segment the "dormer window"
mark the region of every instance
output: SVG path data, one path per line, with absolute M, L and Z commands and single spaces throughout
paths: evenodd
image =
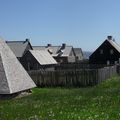
M 111 56 L 114 52 L 113 49 L 111 49 L 110 52 Z
M 103 54 L 103 49 L 101 49 L 100 52 L 100 54 Z

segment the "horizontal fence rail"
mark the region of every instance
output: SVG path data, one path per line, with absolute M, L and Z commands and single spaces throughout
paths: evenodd
M 87 64 L 75 63 L 63 63 L 61 64 L 56 66 L 56 70 L 71 70 L 75 69 L 73 70 L 86 69 L 97 69 L 102 68 L 108 66 L 105 64 L 91 64 L 85 63 Z
M 92 86 L 97 84 L 111 77 L 112 76 L 117 74 L 117 70 L 116 66 L 108 66 L 110 67 L 106 67 L 97 69 L 80 69 L 67 71 L 63 70 L 49 71 L 41 71 L 37 70 L 31 71 L 28 72 L 32 79 L 33 79 L 37 86 L 45 87 L 56 86 L 54 87 L 59 86 L 66 86 L 64 87 L 76 86 L 80 87 L 82 86 L 86 87 L 84 86 Z

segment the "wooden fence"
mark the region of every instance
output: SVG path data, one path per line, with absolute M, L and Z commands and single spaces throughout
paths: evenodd
M 116 66 L 108 66 L 110 67 L 106 67 L 98 69 L 84 69 L 64 71 L 65 70 L 53 71 L 30 71 L 28 72 L 29 74 L 36 84 L 38 86 L 44 87 L 44 86 L 48 87 L 47 86 L 51 87 L 49 86 L 66 86 L 64 87 L 77 86 L 79 87 L 84 86 L 92 86 L 97 84 L 104 80 L 105 80 L 117 74 L 117 71 Z
M 87 64 L 77 63 L 63 63 L 58 65 L 54 68 L 57 70 L 72 70 L 70 69 L 74 70 L 85 69 L 97 69 L 102 68 L 108 65 L 104 64 L 93 64 L 85 63 Z

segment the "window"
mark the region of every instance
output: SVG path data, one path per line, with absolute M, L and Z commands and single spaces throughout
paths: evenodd
M 103 49 L 101 49 L 100 52 L 100 54 L 103 54 Z
M 111 56 L 114 52 L 113 49 L 111 49 L 110 52 Z

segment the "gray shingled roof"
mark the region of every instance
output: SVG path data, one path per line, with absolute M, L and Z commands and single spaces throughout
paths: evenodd
M 108 41 L 106 42 L 110 43 L 120 54 L 120 45 L 119 44 L 114 41 L 116 40 L 110 39 L 112 40 L 106 39 L 96 50 L 89 56 L 92 56 L 95 52 L 97 50 L 98 50 L 101 45 L 105 43 L 104 42 Z
M 29 50 L 30 52 L 34 57 L 40 64 L 41 65 L 46 65 L 57 64 L 57 63 L 54 58 L 50 55 L 48 51 L 44 50 Z
M 5 42 L 1 39 L 0 40 L 0 94 L 10 94 L 26 90 L 32 88 L 36 86 L 32 79 L 30 78 L 28 74 L 17 59 L 13 52 L 12 51 Z
M 25 51 L 27 46 L 28 46 L 29 42 L 30 41 L 6 41 L 7 45 L 9 46 L 16 56 L 17 57 L 22 57 Z
M 74 51 L 76 55 L 80 55 L 79 54 L 83 55 L 82 49 L 80 48 L 74 48 Z
M 119 44 L 118 44 L 113 40 L 106 40 L 117 50 L 120 54 L 120 48 Z
M 58 51 L 60 50 L 61 46 L 51 46 L 47 48 L 46 46 L 32 46 L 34 50 L 49 50 L 53 53 L 51 55 L 54 57 L 58 56 Z M 65 56 L 65 57 L 70 55 L 71 51 L 73 47 L 71 46 L 65 46 L 65 49 L 62 50 L 63 54 L 60 56 L 63 57 Z
M 73 48 L 76 56 L 77 58 L 77 60 L 83 60 L 84 58 L 84 56 L 81 48 Z

